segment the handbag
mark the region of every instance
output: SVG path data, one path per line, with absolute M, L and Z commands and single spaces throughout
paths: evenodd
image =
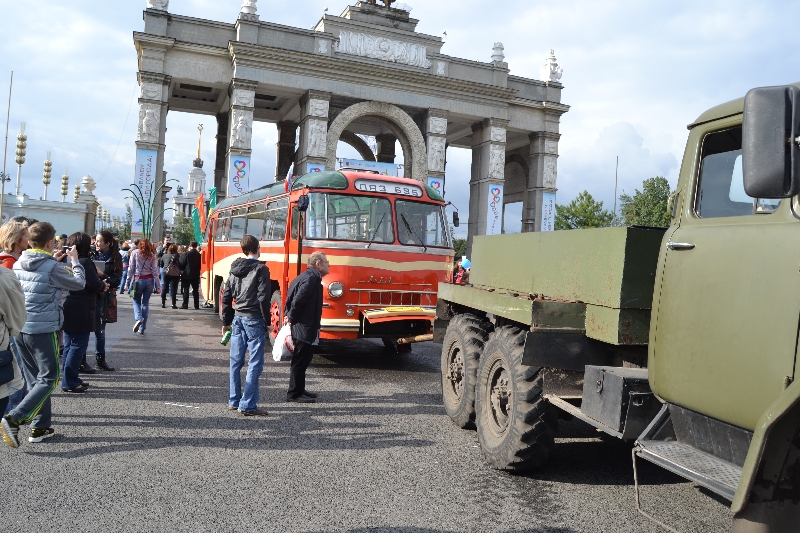
M 181 273 L 179 266 L 175 262 L 175 257 L 173 256 L 165 274 L 172 277 L 180 277 Z
M 108 324 L 117 322 L 118 316 L 116 291 L 108 291 L 106 298 L 106 314 L 104 322 Z
M 14 380 L 15 375 L 13 362 L 14 356 L 10 349 L 0 351 L 0 385 L 8 383 Z
M 135 298 L 136 293 L 138 288 L 138 279 L 133 279 L 135 280 L 131 283 L 130 288 L 128 293 L 131 298 Z

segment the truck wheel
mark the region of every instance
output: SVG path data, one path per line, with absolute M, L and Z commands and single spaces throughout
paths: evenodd
M 476 422 L 479 440 L 484 457 L 494 468 L 520 472 L 539 467 L 547 460 L 550 451 L 554 446 L 554 436 L 558 427 L 557 417 L 553 407 L 542 397 L 542 379 L 540 368 L 522 365 L 525 332 L 516 326 L 505 326 L 493 332 L 487 341 L 477 374 L 476 399 Z
M 452 319 L 447 328 L 444 339 L 441 360 L 443 402 L 448 415 L 461 428 L 475 428 L 475 392 L 476 374 L 483 349 L 492 327 L 491 323 L 474 315 L 468 314 L 459 314 Z
M 268 330 L 270 345 L 274 345 L 274 341 L 283 325 L 281 303 L 281 297 L 280 290 L 277 290 L 272 293 L 270 303 L 270 324 Z

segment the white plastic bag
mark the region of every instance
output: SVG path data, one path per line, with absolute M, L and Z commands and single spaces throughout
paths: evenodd
M 291 333 L 291 327 L 288 325 L 284 325 L 280 330 L 274 341 L 272 354 L 274 362 L 286 361 L 290 361 L 292 358 L 294 350 L 294 344 Z

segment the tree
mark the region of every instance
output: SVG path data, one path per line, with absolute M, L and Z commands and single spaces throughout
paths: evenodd
M 626 226 L 637 225 L 661 227 L 666 227 L 670 225 L 670 215 L 668 211 L 668 201 L 670 193 L 670 187 L 668 181 L 663 177 L 658 176 L 644 180 L 642 192 L 636 189 L 633 196 L 625 194 L 620 195 L 621 214 Z
M 588 191 L 583 191 L 567 205 L 556 205 L 555 229 L 560 230 L 607 227 L 611 225 L 615 215 L 608 210 L 603 209 L 603 202 L 595 200 Z
M 123 241 L 129 240 L 131 237 L 133 222 L 133 215 L 131 206 L 126 202 L 126 212 L 125 216 L 124 223 L 120 229 L 120 239 Z
M 188 246 L 194 239 L 194 234 L 191 219 L 185 216 L 180 212 L 178 212 L 174 219 L 175 223 L 175 227 L 172 232 L 172 240 L 179 245 L 184 245 Z
M 454 239 L 453 245 L 455 250 L 455 260 L 459 259 L 465 255 L 467 250 L 467 239 Z

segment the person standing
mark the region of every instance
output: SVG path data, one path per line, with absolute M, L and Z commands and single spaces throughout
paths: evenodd
M 171 244 L 165 253 L 158 259 L 158 264 L 162 274 L 163 290 L 161 296 L 162 304 L 162 308 L 165 308 L 167 293 L 170 293 L 172 301 L 172 309 L 178 309 L 176 304 L 178 284 L 180 280 L 180 258 L 177 245 Z
M 129 270 L 129 274 L 125 288 L 126 293 L 132 284 L 136 282 L 136 291 L 134 297 L 134 308 L 135 322 L 132 332 L 144 335 L 149 313 L 149 301 L 153 292 L 157 293 L 160 289 L 160 282 L 156 255 L 151 244 L 148 239 L 140 239 L 137 248 L 132 252 Z
M 67 245 L 76 249 L 80 263 L 83 267 L 86 279 L 83 289 L 70 291 L 63 304 L 64 319 L 63 324 L 64 338 L 63 377 L 61 387 L 63 391 L 73 393 L 84 393 L 88 387 L 79 377 L 79 368 L 86 363 L 86 353 L 91 334 L 96 330 L 96 316 L 98 295 L 106 292 L 110 289 L 110 285 L 100 279 L 98 272 L 93 262 L 90 258 L 91 248 L 91 238 L 87 233 L 78 232 L 73 234 L 68 238 Z
M 115 299 L 116 292 L 120 285 L 123 273 L 123 266 L 122 257 L 118 248 L 118 243 L 114 238 L 112 233 L 108 231 L 101 231 L 95 238 L 96 251 L 91 258 L 95 261 L 104 261 L 104 267 L 101 272 L 98 268 L 99 278 L 108 285 L 110 289 L 97 296 L 95 319 L 95 357 L 98 368 L 107 371 L 114 371 L 115 369 L 107 364 L 105 350 L 105 329 L 109 306 Z M 90 371 L 86 373 L 94 373 L 94 369 L 87 364 L 85 354 L 81 367 Z
M 120 295 L 125 291 L 123 290 L 127 280 L 127 275 L 129 267 L 130 255 L 130 246 L 126 241 L 122 246 L 121 252 L 120 252 L 122 263 L 122 277 L 120 281 Z
M 228 331 L 232 332 L 230 343 L 230 392 L 228 406 L 229 410 L 236 410 L 244 416 L 267 416 L 266 411 L 258 410 L 259 390 L 258 381 L 263 369 L 266 338 L 266 326 L 269 322 L 270 312 L 271 282 L 269 269 L 259 261 L 260 251 L 259 241 L 253 236 L 245 235 L 239 243 L 246 258 L 237 258 L 233 263 L 222 294 L 223 335 Z M 243 393 L 241 385 L 241 370 L 244 364 L 246 350 L 249 351 L 250 357 Z
M 319 334 L 321 323 L 323 297 L 322 278 L 330 272 L 330 265 L 325 254 L 321 252 L 313 252 L 308 259 L 308 269 L 293 280 L 289 287 L 284 312 L 285 322 L 290 326 L 295 349 L 291 362 L 289 388 L 287 394 L 287 402 L 312 403 L 316 402 L 317 394 L 305 390 L 305 373 L 313 358 L 313 346 L 319 344 Z
M 11 270 L 4 268 L 0 268 L 0 351 L 4 351 L 10 348 L 9 342 L 12 337 L 19 334 L 27 319 L 27 313 L 25 303 L 25 296 L 18 280 Z M 0 384 L 0 413 L 4 414 L 12 396 L 20 393 L 25 394 L 25 383 L 15 354 L 12 358 L 13 376 L 11 381 Z
M 171 244 L 171 237 L 164 237 L 163 242 L 156 250 L 157 259 L 160 260 L 164 254 L 168 253 L 169 248 Z M 169 286 L 165 282 L 165 277 L 163 271 L 160 274 L 160 285 L 164 290 L 165 294 L 169 292 Z
M 181 265 L 186 281 L 183 292 L 183 296 L 182 309 L 188 309 L 189 293 L 191 288 L 194 304 L 194 310 L 199 310 L 199 287 L 201 272 L 201 254 L 197 251 L 198 243 L 194 241 L 190 243 L 190 248 L 184 255 L 181 261 Z
M 14 265 L 13 271 L 19 280 L 25 296 L 27 319 L 15 342 L 23 363 L 22 369 L 30 388 L 20 404 L 3 417 L 0 429 L 4 443 L 14 448 L 19 447 L 18 434 L 20 425 L 30 423 L 32 429 L 29 441 L 39 442 L 54 435 L 50 397 L 60 377 L 56 333 L 62 327 L 61 290 L 81 290 L 85 284 L 85 273 L 74 247 L 67 252 L 71 266 L 71 270 L 50 253 L 54 244 L 56 232 L 52 224 L 41 222 L 29 226 L 29 240 L 32 248 L 23 252 L 20 258 Z

